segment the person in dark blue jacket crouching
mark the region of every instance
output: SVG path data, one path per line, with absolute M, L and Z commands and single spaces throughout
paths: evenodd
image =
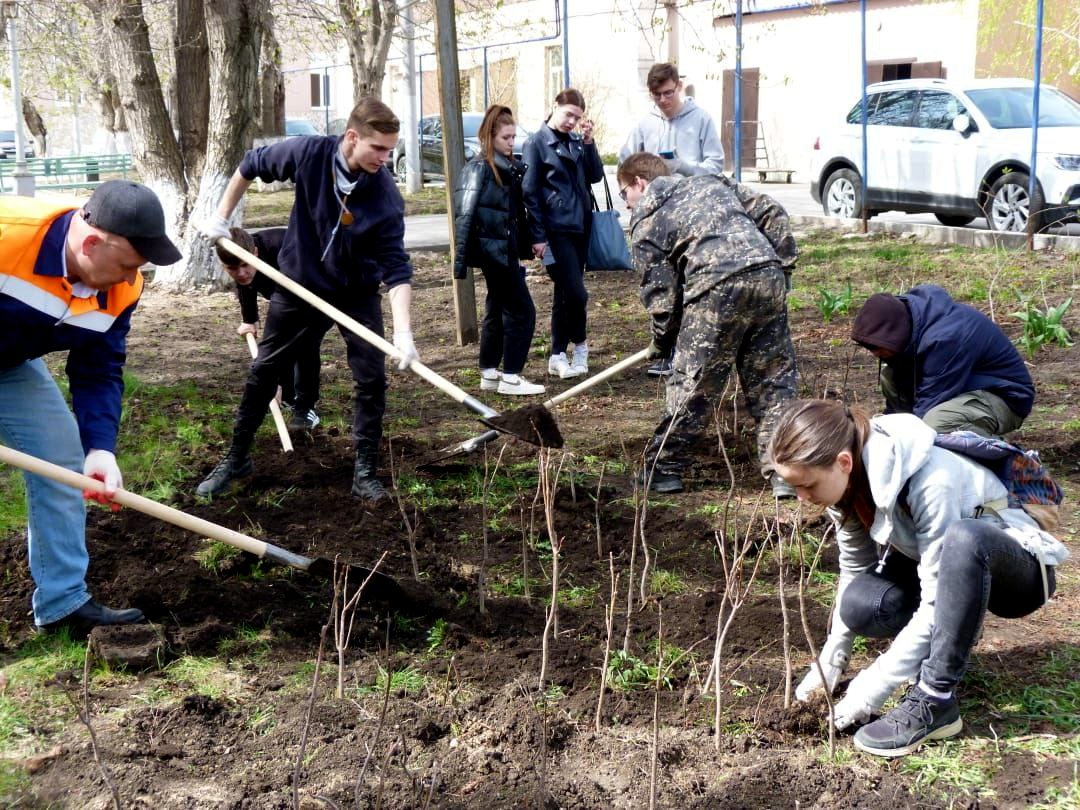
M 880 381 L 888 412 L 913 412 L 939 433 L 967 430 L 986 436 L 1002 436 L 1019 428 L 1032 409 L 1035 389 L 1025 363 L 1010 340 L 992 320 L 974 308 L 954 301 L 944 289 L 935 285 L 920 285 L 899 296 L 883 293 L 872 295 L 856 315 L 851 338 L 881 360 Z

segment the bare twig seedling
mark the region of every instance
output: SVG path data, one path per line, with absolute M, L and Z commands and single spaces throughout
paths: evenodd
M 664 681 L 664 673 L 663 618 L 663 604 L 661 600 L 658 605 L 657 654 L 658 658 L 656 676 L 654 684 L 654 701 L 652 717 L 652 739 L 651 743 L 649 805 L 650 810 L 655 810 L 657 797 L 658 752 L 659 748 L 659 699 L 661 686 Z
M 484 446 L 484 475 L 481 494 L 482 506 L 482 556 L 478 579 L 478 605 L 480 614 L 486 614 L 485 596 L 486 592 L 486 576 L 488 560 L 489 522 L 488 503 L 490 492 L 499 469 L 508 443 L 504 442 L 497 457 L 494 469 L 489 471 L 489 462 L 488 445 Z
M 542 640 L 542 648 L 539 690 L 543 691 L 546 682 L 549 653 L 549 637 L 558 637 L 558 605 L 561 540 L 555 525 L 555 503 L 559 478 L 562 471 L 565 454 L 560 454 L 557 467 L 548 448 L 541 448 L 538 454 L 539 486 L 543 503 L 548 535 L 552 550 L 551 589 L 551 600 L 546 619 Z
M 73 707 L 79 720 L 88 730 L 93 758 L 96 766 L 102 778 L 110 793 L 115 810 L 121 810 L 120 794 L 109 772 L 101 758 L 100 749 L 94 727 L 91 721 L 91 706 L 89 692 L 89 663 L 94 647 L 93 638 L 88 638 L 84 657 L 82 679 L 82 705 L 74 698 L 67 684 L 59 678 L 53 680 L 60 687 L 65 697 Z
M 389 614 L 386 618 L 385 655 L 385 661 L 384 670 L 386 674 L 386 678 L 382 704 L 377 723 L 370 743 L 365 743 L 366 755 L 362 766 L 358 774 L 355 786 L 355 805 L 359 808 L 361 800 L 361 791 L 367 769 L 374 752 L 378 745 L 385 723 L 388 709 L 392 680 L 389 643 L 391 622 Z
M 598 479 L 596 495 L 594 499 L 594 523 L 596 532 L 597 550 L 597 560 L 602 559 L 604 554 L 604 545 L 601 528 L 601 515 L 600 500 L 604 475 L 606 468 L 606 462 L 602 463 Z
M 342 564 L 335 558 L 334 592 L 331 610 L 335 648 L 337 652 L 338 664 L 336 697 L 340 700 L 344 698 L 345 653 L 348 647 L 355 616 L 355 608 L 365 588 L 386 558 L 388 551 L 384 551 L 356 591 L 350 596 L 348 592 L 349 584 L 348 580 L 351 567 L 347 564 Z
M 609 596 L 605 611 L 605 624 L 606 632 L 604 653 L 601 671 L 599 694 L 595 718 L 594 727 L 598 734 L 601 729 L 601 720 L 606 690 L 608 669 L 610 657 L 617 597 L 618 575 L 615 571 L 613 554 L 609 552 L 609 562 L 610 584 Z
M 798 597 L 801 622 L 812 660 L 823 688 L 829 712 L 829 758 L 835 758 L 835 716 L 834 703 L 824 675 L 810 628 L 805 603 L 805 586 L 811 579 L 819 561 L 831 528 L 824 533 L 808 570 L 805 564 L 805 550 L 801 540 L 800 523 L 797 519 L 791 534 L 791 541 L 798 543 L 800 566 Z
M 793 692 L 793 671 L 791 655 L 790 630 L 790 623 L 786 595 L 786 582 L 785 573 L 787 564 L 783 538 L 783 532 L 779 530 L 779 502 L 776 500 L 775 524 L 777 528 L 776 535 L 776 541 L 778 568 L 778 586 L 782 620 L 782 637 L 784 668 L 784 688 L 783 705 L 785 709 L 791 707 Z
M 318 649 L 310 692 L 302 726 L 300 739 L 292 777 L 292 794 L 293 810 L 300 810 L 299 787 L 302 767 L 306 751 L 306 747 L 317 691 L 327 636 L 330 632 L 333 619 L 332 613 L 331 621 L 324 625 L 321 629 Z
M 416 545 L 416 538 L 419 528 L 419 509 L 417 505 L 413 504 L 413 511 L 411 520 L 407 513 L 398 482 L 398 478 L 395 470 L 392 440 L 388 438 L 388 454 L 393 494 L 406 529 L 406 538 L 409 550 L 414 579 L 419 581 L 420 575 Z M 485 446 L 485 459 L 487 450 Z

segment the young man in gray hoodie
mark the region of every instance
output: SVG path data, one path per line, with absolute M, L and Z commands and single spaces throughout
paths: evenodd
M 721 173 L 724 165 L 724 153 L 720 136 L 709 114 L 695 104 L 694 100 L 683 96 L 683 85 L 676 66 L 670 63 L 653 64 L 647 76 L 646 84 L 655 107 L 636 124 L 619 153 L 620 163 L 633 154 L 646 151 L 664 158 L 673 175 L 689 176 Z M 668 356 L 657 360 L 647 368 L 650 377 L 669 376 L 673 371 L 672 358 Z

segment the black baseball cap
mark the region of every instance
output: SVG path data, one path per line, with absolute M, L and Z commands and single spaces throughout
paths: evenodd
M 142 257 L 155 265 L 166 266 L 178 262 L 183 256 L 166 234 L 164 212 L 157 195 L 146 186 L 132 181 L 122 180 L 109 180 L 98 186 L 84 206 L 84 218 L 90 225 L 125 238 Z

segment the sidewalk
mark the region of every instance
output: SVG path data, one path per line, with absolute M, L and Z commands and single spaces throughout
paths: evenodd
M 890 212 L 875 217 L 868 222 L 871 233 L 912 233 L 926 241 L 976 247 L 996 247 L 1021 250 L 1026 244 L 1026 235 L 994 233 L 983 227 L 949 227 L 940 225 L 932 215 L 912 215 Z M 827 228 L 856 233 L 861 226 L 860 220 L 842 220 L 824 217 L 819 204 L 811 197 L 808 183 L 766 183 L 746 182 L 745 186 L 774 197 L 787 210 L 793 225 L 808 228 Z M 405 221 L 405 249 L 413 251 L 449 251 L 449 245 L 447 217 L 441 214 L 409 217 Z M 1080 225 L 1075 224 L 1060 229 L 1053 235 L 1036 235 L 1034 242 L 1036 249 L 1053 249 L 1069 253 L 1080 253 Z M 617 192 L 618 187 L 613 166 L 605 166 L 615 208 L 620 211 L 624 228 L 628 226 L 629 214 Z M 597 199 L 604 206 L 603 184 L 598 184 L 593 188 Z

